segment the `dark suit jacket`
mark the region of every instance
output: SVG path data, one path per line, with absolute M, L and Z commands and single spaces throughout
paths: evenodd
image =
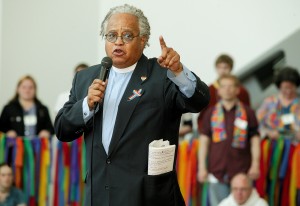
M 147 176 L 148 152 L 148 144 L 154 140 L 162 138 L 171 142 L 169 143 L 178 145 L 178 136 L 180 119 L 183 112 L 198 112 L 209 103 L 209 94 L 207 86 L 197 77 L 197 84 L 195 93 L 191 98 L 187 98 L 179 91 L 177 86 L 167 77 L 167 70 L 160 67 L 156 59 L 148 59 L 143 55 L 140 59 L 127 86 L 118 108 L 117 116 L 108 154 L 104 150 L 101 137 L 102 131 L 102 112 L 102 103 L 95 117 L 95 135 L 93 151 L 92 168 L 92 184 L 91 182 L 91 169 L 87 172 L 86 181 L 86 201 L 85 205 L 90 206 L 91 186 L 93 183 L 93 206 L 143 206 L 148 205 L 163 206 L 184 205 L 184 201 L 180 192 L 175 171 L 166 174 L 155 176 Z M 55 128 L 57 136 L 61 141 L 71 141 L 79 137 L 84 133 L 85 142 L 86 144 L 87 168 L 91 168 L 92 124 L 92 119 L 85 125 L 82 112 L 82 105 L 83 99 L 87 96 L 88 88 L 94 79 L 98 76 L 100 69 L 100 65 L 96 65 L 91 67 L 76 74 L 71 91 L 70 99 L 59 112 L 55 121 Z M 133 94 L 133 90 L 138 90 L 142 88 L 142 96 L 129 101 L 128 98 Z M 141 77 L 147 78 L 143 81 Z
M 19 101 L 16 100 L 11 102 L 5 106 L 1 114 L 0 121 L 0 131 L 4 132 L 5 133 L 10 130 L 15 130 L 19 136 L 24 136 L 24 128 L 23 111 L 22 107 L 19 102 Z M 36 134 L 37 135 L 42 130 L 47 130 L 52 134 L 54 134 L 54 130 L 50 117 L 47 107 L 42 104 L 38 101 L 36 103 L 35 101 L 37 115 Z

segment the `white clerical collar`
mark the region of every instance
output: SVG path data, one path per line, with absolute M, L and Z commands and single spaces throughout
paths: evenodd
M 136 62 L 134 65 L 133 63 L 133 65 L 126 68 L 124 68 L 120 69 L 113 66 L 112 67 L 113 70 L 118 73 L 126 73 L 130 72 L 134 70 L 137 64 Z

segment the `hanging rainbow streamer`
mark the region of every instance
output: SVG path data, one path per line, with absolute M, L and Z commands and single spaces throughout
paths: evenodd
M 0 133 L 0 162 L 7 161 L 7 147 L 13 147 L 13 167 L 16 174 L 16 185 L 21 188 L 26 195 L 28 202 L 27 206 L 40 206 L 49 205 L 50 198 L 53 206 L 75 206 L 84 205 L 84 197 L 85 191 L 83 182 L 86 172 L 85 158 L 86 154 L 83 138 L 79 138 L 71 143 L 67 143 L 59 142 L 55 143 L 55 147 L 51 147 L 53 139 L 36 138 L 32 140 L 25 138 L 8 139 L 4 135 Z M 267 139 L 261 140 L 261 177 L 257 180 L 256 185 L 258 191 L 261 196 L 267 199 L 270 205 L 278 205 L 293 206 L 300 205 L 299 200 L 297 201 L 300 189 L 300 144 L 295 145 L 283 138 L 277 141 Z M 187 206 L 208 206 L 208 185 L 204 184 L 200 186 L 197 181 L 197 172 L 199 144 L 198 139 L 193 139 L 189 142 L 183 141 L 178 145 L 177 166 L 178 181 Z M 49 188 L 50 183 L 53 183 L 53 189 Z M 55 172 L 51 176 L 50 171 Z M 53 157 L 57 158 L 53 161 Z
M 6 138 L 4 134 L 0 133 L 0 163 L 7 161 L 9 155 L 8 151 L 10 147 L 12 152 L 11 156 L 15 178 L 16 187 L 21 188 L 27 198 L 27 206 L 45 206 L 49 205 L 58 206 L 77 206 L 84 205 L 84 184 L 83 180 L 86 172 L 85 157 L 86 153 L 83 138 L 79 138 L 71 143 L 65 143 L 57 141 L 55 147 L 51 146 L 54 137 L 49 139 L 45 138 L 41 138 L 29 139 L 25 137 L 11 138 Z M 54 155 L 56 157 L 55 166 L 52 162 Z M 55 174 L 51 174 L 52 170 Z M 53 183 L 53 187 L 49 186 Z
M 3 133 L 0 132 L 0 163 L 6 162 L 5 161 L 5 141 L 6 139 Z
M 298 144 L 295 148 L 294 155 L 293 153 L 292 160 L 292 170 L 291 174 L 290 191 L 290 206 L 297 206 L 300 204 L 299 199 L 297 203 L 297 189 L 299 192 L 300 186 L 300 182 L 299 184 L 300 178 L 299 174 L 300 164 L 300 144 Z
M 50 152 L 48 148 L 50 148 L 48 139 L 44 138 L 42 139 L 41 140 L 41 156 L 40 173 L 39 192 L 39 197 L 38 201 L 40 206 L 46 206 L 47 200 L 48 195 L 47 190 L 49 183 L 49 174 L 48 176 L 50 165 Z
M 23 166 L 24 164 L 23 173 L 23 190 L 28 198 L 28 200 L 31 204 L 28 205 L 32 206 L 30 205 L 35 205 L 35 201 L 33 201 L 35 198 L 35 172 L 34 155 L 33 148 L 30 140 L 28 139 L 24 139 L 24 157 L 23 162 L 24 160 Z
M 198 139 L 194 139 L 189 142 L 185 141 L 180 142 L 178 149 L 177 162 L 177 172 L 179 185 L 186 204 L 188 206 L 197 206 L 201 205 L 201 199 L 199 198 L 200 190 L 202 189 L 203 194 L 207 192 L 207 187 L 200 188 L 197 179 L 198 162 L 197 161 L 198 157 L 199 143 Z
M 177 171 L 178 177 L 178 181 L 180 188 L 182 194 L 185 200 L 187 200 L 187 195 L 186 190 L 187 192 L 186 183 L 185 185 L 186 179 L 187 164 L 188 156 L 188 142 L 184 141 L 180 144 L 178 155 L 179 154 L 177 157 L 178 158 L 177 163 L 178 168 Z
M 22 139 L 18 138 L 17 137 L 15 144 L 16 142 L 16 148 L 19 148 L 16 150 L 15 163 L 15 186 L 20 188 L 21 186 L 21 178 L 22 174 L 23 160 L 24 150 L 23 143 Z
M 268 201 L 270 206 L 280 205 L 289 206 L 295 206 L 300 205 L 299 198 L 297 201 L 297 196 L 299 196 L 300 186 L 300 144 L 294 144 L 289 140 L 282 137 L 278 140 L 263 139 L 261 142 L 261 151 L 260 168 L 261 176 L 256 182 L 255 186 L 259 194 Z M 197 154 L 200 147 L 197 139 L 193 139 L 189 142 L 185 141 L 180 142 L 178 149 L 177 162 L 177 172 L 179 185 L 187 206 L 208 206 L 208 183 L 200 185 L 197 182 Z

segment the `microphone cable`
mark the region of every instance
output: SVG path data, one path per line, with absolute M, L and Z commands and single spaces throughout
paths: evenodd
M 92 124 L 93 125 L 92 128 L 93 129 L 92 134 L 91 152 L 91 158 L 90 173 L 91 189 L 91 206 L 93 206 L 93 174 L 92 176 L 93 172 L 92 173 L 93 169 L 93 150 L 94 144 L 95 128 L 95 117 L 97 104 L 95 104 L 94 107 L 93 115 Z

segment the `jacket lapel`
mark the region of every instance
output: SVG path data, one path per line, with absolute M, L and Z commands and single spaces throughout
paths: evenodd
M 134 71 L 125 91 L 119 105 L 116 120 L 112 137 L 109 148 L 108 156 L 110 156 L 116 146 L 124 131 L 137 104 L 145 91 L 144 90 L 142 86 L 142 82 L 143 83 L 147 80 L 149 72 L 148 69 L 148 59 L 143 55 L 140 59 Z M 137 95 L 140 94 L 141 96 Z

